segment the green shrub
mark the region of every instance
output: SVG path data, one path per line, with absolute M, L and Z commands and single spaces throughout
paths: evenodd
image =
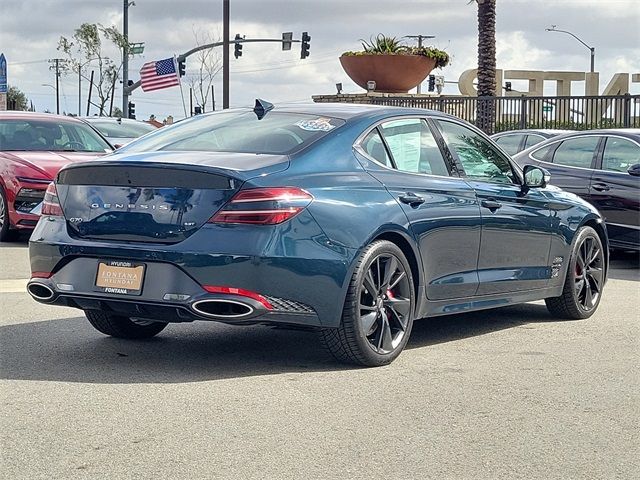
M 436 60 L 435 67 L 440 68 L 446 66 L 449 62 L 449 56 L 445 51 L 437 49 L 434 47 L 415 47 L 406 45 L 400 40 L 395 37 L 386 36 L 381 33 L 375 37 L 371 37 L 369 41 L 361 40 L 363 50 L 359 51 L 347 51 L 341 55 L 346 56 L 385 55 L 421 55 Z

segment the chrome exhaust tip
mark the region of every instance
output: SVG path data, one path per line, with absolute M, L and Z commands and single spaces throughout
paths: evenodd
M 48 286 L 42 283 L 36 282 L 32 282 L 27 285 L 27 290 L 34 299 L 45 302 L 53 299 L 55 292 Z
M 248 304 L 234 300 L 218 299 L 207 299 L 194 302 L 191 307 L 194 311 L 203 316 L 211 318 L 228 319 L 237 319 L 249 316 L 254 312 L 254 308 Z

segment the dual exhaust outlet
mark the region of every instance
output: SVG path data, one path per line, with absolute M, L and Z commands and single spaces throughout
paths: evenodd
M 213 319 L 239 319 L 251 316 L 257 309 L 247 303 L 236 300 L 215 298 L 217 299 L 205 299 L 194 302 L 191 306 L 191 309 L 201 316 Z M 30 282 L 27 286 L 28 293 L 36 300 L 45 303 L 52 302 L 57 293 L 49 286 L 40 282 Z

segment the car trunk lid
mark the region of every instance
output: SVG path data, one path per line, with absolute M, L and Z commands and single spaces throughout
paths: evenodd
M 200 152 L 186 156 L 199 155 L 200 161 L 196 164 L 187 164 L 184 155 L 182 162 L 178 161 L 180 156 L 174 152 L 167 157 L 162 153 L 156 156 L 145 155 L 144 158 L 120 160 L 112 156 L 112 160 L 73 165 L 60 171 L 57 180 L 58 197 L 71 234 L 78 237 L 108 242 L 115 241 L 165 243 L 176 243 L 186 239 L 206 223 L 233 195 L 245 181 L 253 177 L 285 169 L 288 165 L 288 158 L 284 156 L 263 156 L 271 158 L 252 159 L 254 163 L 243 154 L 209 155 Z M 230 168 L 234 156 L 237 164 L 246 168 Z M 208 157 L 209 162 L 203 161 L 202 157 Z

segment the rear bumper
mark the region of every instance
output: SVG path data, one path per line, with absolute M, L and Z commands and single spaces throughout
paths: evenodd
M 42 285 L 51 290 L 51 296 L 32 296 L 41 303 L 107 311 L 133 317 L 170 322 L 181 322 L 197 320 L 211 320 L 229 323 L 280 323 L 313 326 L 335 326 L 339 324 L 350 265 L 355 252 L 344 248 L 331 248 L 322 240 L 326 238 L 313 219 L 300 215 L 287 224 L 284 237 L 278 226 L 265 228 L 247 227 L 234 228 L 206 225 L 186 240 L 175 245 L 94 242 L 69 237 L 64 219 L 43 217 L 30 238 L 31 271 L 51 273 L 50 278 L 33 278 L 28 285 Z M 134 296 L 96 291 L 95 285 L 98 262 L 109 260 L 122 260 L 145 263 L 146 269 L 141 295 Z M 205 315 L 196 305 L 203 300 L 228 302 L 241 310 L 241 315 Z M 264 297 L 271 308 L 249 297 L 207 292 L 203 286 L 222 286 L 248 290 Z M 293 231 L 297 233 L 296 239 L 289 237 Z
M 61 291 L 54 279 L 46 279 L 34 278 L 28 282 L 27 289 L 35 300 L 44 304 L 64 306 L 87 310 L 98 310 L 128 317 L 139 318 L 170 323 L 191 322 L 197 320 L 215 321 L 231 324 L 252 324 L 257 323 L 301 325 L 313 327 L 321 326 L 316 312 L 308 306 L 276 297 L 266 297 L 274 308 L 268 309 L 255 300 L 240 296 L 202 293 L 184 301 L 156 301 L 134 297 L 127 298 L 110 295 L 91 294 L 75 292 Z M 197 305 L 209 302 L 232 302 L 237 305 L 247 306 L 246 314 L 227 315 L 205 314 L 198 310 Z M 42 296 L 46 291 L 41 288 L 46 287 L 50 292 L 50 296 Z

